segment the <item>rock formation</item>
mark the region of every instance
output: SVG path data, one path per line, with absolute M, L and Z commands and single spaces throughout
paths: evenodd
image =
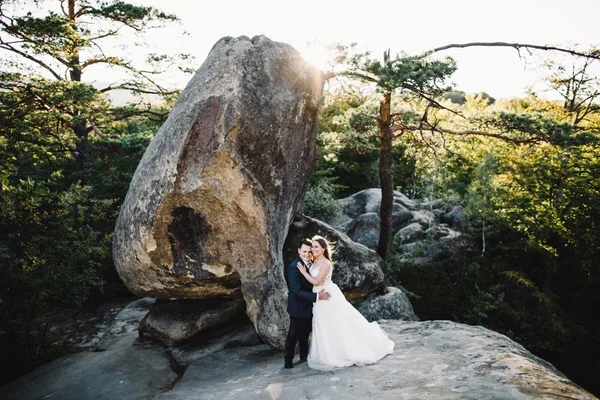
M 246 311 L 260 336 L 272 346 L 282 347 L 288 318 L 284 306 L 286 290 L 282 272 L 282 248 L 289 226 L 307 186 L 315 156 L 315 134 L 318 104 L 322 95 L 323 75 L 304 61 L 292 47 L 260 36 L 251 39 L 243 36 L 238 38 L 225 37 L 217 42 L 204 62 L 179 97 L 168 118 L 148 147 L 134 175 L 116 225 L 113 246 L 113 257 L 120 277 L 135 295 L 179 299 L 225 297 L 235 297 L 241 289 L 246 305 Z
M 461 232 L 466 222 L 466 213 L 463 207 L 457 206 L 453 207 L 448 201 L 441 199 L 422 202 L 410 199 L 400 192 L 394 192 L 392 229 L 396 239 L 400 241 L 404 257 L 420 263 L 452 257 L 459 253 L 461 249 L 468 245 L 468 239 Z M 341 215 L 330 221 L 332 225 L 346 233 L 351 239 L 375 250 L 378 243 L 380 226 L 379 211 L 381 200 L 381 190 L 374 188 L 361 191 L 338 201 L 343 211 Z
M 213 330 L 220 325 L 231 323 L 234 318 L 248 319 L 243 313 L 244 307 L 243 297 L 239 296 L 231 300 L 219 299 L 208 299 L 198 300 L 194 299 L 178 300 L 169 300 L 159 299 L 141 322 L 139 329 L 140 338 L 149 337 L 157 339 L 170 346 L 185 343 L 201 333 Z
M 239 333 L 224 334 L 219 341 L 199 348 L 183 347 L 166 351 L 162 347 L 147 343 L 131 346 L 137 334 L 127 331 L 116 335 L 112 344 L 102 352 L 82 352 L 57 359 L 0 388 L 0 398 L 8 400 L 28 400 L 52 398 L 72 400 L 153 399 L 157 400 L 218 399 L 396 399 L 554 399 L 563 398 L 592 400 L 597 398 L 569 380 L 549 363 L 533 355 L 517 343 L 502 335 L 484 328 L 445 321 L 409 322 L 382 320 L 380 324 L 396 345 L 395 352 L 374 365 L 363 367 L 352 367 L 324 373 L 308 369 L 307 363 L 301 363 L 291 370 L 283 369 L 281 352 L 264 345 L 254 346 L 250 324 L 238 328 Z
M 387 287 L 383 295 L 370 298 L 364 301 L 357 306 L 358 311 L 369 321 L 376 321 L 380 319 L 390 319 L 406 321 L 418 321 L 419 319 L 416 315 L 408 298 L 401 289 L 394 287 Z

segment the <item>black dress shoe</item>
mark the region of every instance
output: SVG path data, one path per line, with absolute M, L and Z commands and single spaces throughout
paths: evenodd
M 300 358 L 300 362 L 306 362 L 307 360 L 307 356 L 301 356 Z
M 285 361 L 284 368 L 286 369 L 290 369 L 294 367 L 294 366 L 292 362 L 293 361 Z

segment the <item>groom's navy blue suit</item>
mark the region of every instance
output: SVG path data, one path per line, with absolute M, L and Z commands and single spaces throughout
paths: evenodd
M 305 265 L 307 264 L 298 256 L 288 267 L 286 276 L 288 287 L 288 303 L 287 310 L 290 317 L 290 328 L 286 337 L 285 350 L 285 357 L 286 363 L 291 363 L 294 356 L 296 344 L 298 341 L 300 349 L 300 358 L 305 359 L 308 354 L 308 341 L 309 335 L 312 329 L 312 310 L 314 302 L 317 300 L 317 294 L 312 292 L 313 286 L 304 277 L 297 267 L 298 261 Z

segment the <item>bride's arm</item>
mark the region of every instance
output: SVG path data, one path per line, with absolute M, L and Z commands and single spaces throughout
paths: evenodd
M 312 277 L 306 270 L 303 266 L 298 266 L 300 271 L 307 280 L 310 283 L 315 286 L 321 285 L 324 281 L 331 267 L 331 264 L 328 260 L 321 268 L 317 277 Z

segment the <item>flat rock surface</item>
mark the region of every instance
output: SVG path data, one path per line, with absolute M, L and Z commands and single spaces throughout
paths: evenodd
M 106 351 L 96 352 L 87 351 L 63 357 L 36 369 L 30 373 L 0 388 L 0 398 L 4 400 L 31 400 L 44 399 L 73 400 L 96 399 L 100 400 L 127 399 L 151 399 L 160 393 L 160 389 L 167 386 L 176 379 L 177 375 L 171 370 L 169 361 L 162 348 L 152 345 L 133 345 L 138 335 L 136 331 L 120 335 L 119 340 Z
M 305 363 L 298 364 L 291 370 L 282 369 L 282 354 L 262 346 L 235 349 L 202 360 L 191 365 L 182 379 L 173 390 L 156 397 L 161 400 L 194 399 L 410 399 L 551 399 L 559 398 L 590 399 L 594 397 L 564 377 L 548 363 L 534 356 L 518 344 L 503 335 L 481 328 L 445 321 L 407 322 L 382 320 L 381 324 L 396 344 L 396 352 L 374 365 L 349 368 L 326 373 L 309 369 Z
M 596 398 L 570 381 L 548 363 L 534 356 L 521 346 L 505 336 L 486 329 L 447 321 L 406 322 L 383 319 L 380 323 L 396 344 L 395 352 L 374 365 L 326 372 L 310 370 L 304 362 L 289 370 L 283 369 L 283 354 L 264 345 L 226 349 L 192 362 L 171 390 L 161 392 L 158 387 L 176 376 L 169 370 L 160 350 L 156 348 L 131 345 L 134 333 L 125 333 L 113 347 L 102 353 L 79 353 L 56 361 L 0 389 L 0 399 L 154 399 L 159 400 L 220 399 L 447 399 L 592 399 Z

